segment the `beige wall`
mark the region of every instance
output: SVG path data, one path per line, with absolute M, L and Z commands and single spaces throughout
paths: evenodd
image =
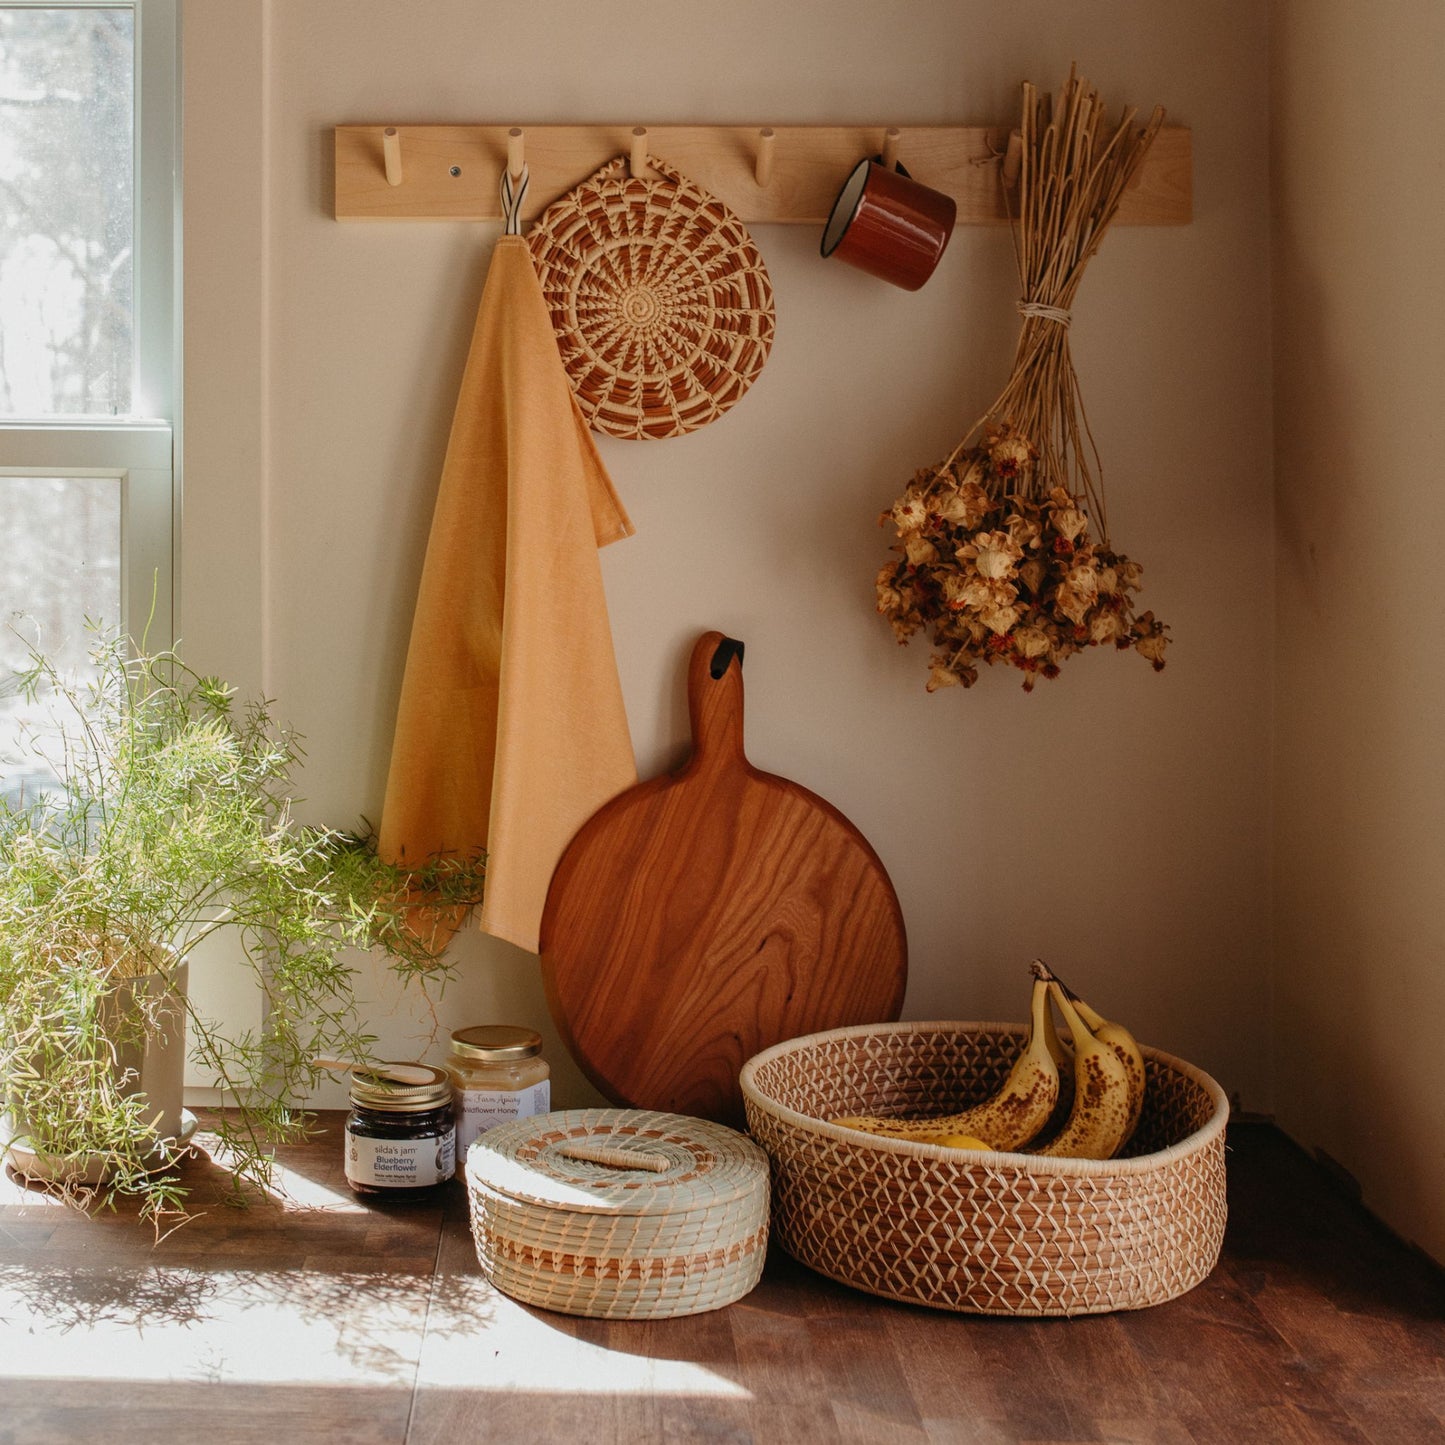
M 635 5 L 599 0 L 534 3 L 186 0 L 187 491 L 181 633 L 192 661 L 268 691 L 308 739 L 307 816 L 345 826 L 380 809 L 395 695 L 455 389 L 495 225 L 339 225 L 330 218 L 329 127 L 344 121 L 998 122 L 1012 115 L 1021 79 L 1054 85 L 1074 57 L 1113 102 L 1163 103 L 1195 132 L 1197 218 L 1191 227 L 1115 231 L 1086 278 L 1073 335 L 1090 415 L 1107 467 L 1115 541 L 1146 565 L 1146 602 L 1175 626 L 1176 647 L 1162 676 L 1131 655 L 1087 655 L 1029 698 L 1003 673 L 965 694 L 924 695 L 926 648 L 897 649 L 872 609 L 871 580 L 886 551 L 874 519 L 914 469 L 948 450 L 1004 382 L 1014 336 L 1012 252 L 1002 229 L 960 229 L 929 287 L 911 296 L 819 259 L 812 229 L 757 228 L 778 297 L 778 339 L 764 376 L 733 414 L 674 442 L 601 444 L 639 533 L 603 554 L 606 589 L 636 750 L 645 775 L 676 762 L 685 740 L 680 668 L 697 633 L 714 626 L 747 640 L 751 758 L 828 796 L 868 834 L 896 881 L 911 938 L 910 1017 L 1022 1017 L 1026 961 L 1043 953 L 1147 1040 L 1200 1063 L 1256 1108 L 1269 1105 L 1268 796 L 1272 614 L 1265 7 L 1247 0 L 1201 6 L 989 0 Z M 547 1024 L 534 958 L 472 934 L 435 1016 L 443 1028 L 492 1019 Z M 426 1048 L 432 1016 L 364 965 L 377 1031 L 393 1057 Z M 589 1098 L 553 1042 L 565 1103 Z
M 1445 526 L 1445 412 L 1440 381 L 1445 375 L 1445 225 L 1438 121 L 1445 108 L 1445 8 L 1431 0 L 1358 6 L 1344 0 L 1278 4 L 1273 56 L 1278 524 L 1277 907 L 1277 1093 L 1280 1122 L 1302 1142 L 1323 1148 L 1358 1176 L 1370 1206 L 1438 1258 L 1445 1258 L 1445 1157 L 1440 1146 L 1439 1111 L 1445 1080 L 1439 1021 L 1445 1014 L 1445 929 L 1440 910 L 1445 863 L 1445 773 L 1440 764 L 1440 721 L 1444 707 L 1436 538 Z

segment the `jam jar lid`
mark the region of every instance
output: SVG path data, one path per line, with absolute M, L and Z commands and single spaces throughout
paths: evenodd
M 503 1025 L 489 1025 L 466 1028 L 452 1032 L 450 1047 L 452 1053 L 467 1058 L 493 1062 L 508 1062 L 532 1057 L 540 1053 L 543 1041 L 539 1033 L 527 1027 Z
M 379 1111 L 408 1113 L 432 1110 L 452 1103 L 452 1087 L 450 1078 L 444 1070 L 426 1065 L 407 1064 L 406 1069 L 413 1077 L 424 1075 L 426 1079 L 415 1082 L 397 1082 L 361 1067 L 351 1072 L 350 1097 L 352 1104 Z

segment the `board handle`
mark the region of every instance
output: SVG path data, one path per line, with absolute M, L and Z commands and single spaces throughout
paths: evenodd
M 743 695 L 742 664 L 744 644 L 717 631 L 702 634 L 693 651 L 688 675 L 688 697 L 693 743 L 692 766 L 708 767 L 745 761 L 743 746 Z

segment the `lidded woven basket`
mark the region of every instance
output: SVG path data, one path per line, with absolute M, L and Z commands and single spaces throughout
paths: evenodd
M 723 1125 L 675 1114 L 623 1109 L 582 1109 L 517 1119 L 487 1131 L 469 1149 L 466 1173 L 473 1236 L 483 1271 L 501 1291 L 526 1303 L 569 1314 L 618 1319 L 666 1318 L 719 1308 L 743 1297 L 758 1283 L 766 1256 L 769 1222 L 768 1160 L 757 1144 Z M 631 1157 L 653 1168 L 621 1167 Z M 597 1160 L 568 1156 L 573 1147 Z
M 823 1121 L 852 1114 L 941 1115 L 968 1107 L 995 1093 L 1024 1044 L 1025 1031 L 1014 1025 L 946 1022 L 849 1027 L 785 1041 L 753 1057 L 740 1076 L 750 1130 L 771 1158 L 775 1238 L 796 1259 L 830 1278 L 883 1297 L 968 1313 L 1028 1316 L 1076 1315 L 1147 1307 L 1178 1296 L 1204 1280 L 1218 1260 L 1226 1219 L 1224 1147 L 1228 1102 L 1216 1081 L 1178 1058 L 1144 1047 L 1147 1081 L 1143 1115 L 1124 1157 L 1101 1161 L 961 1150 L 868 1135 Z
M 765 363 L 776 327 L 773 293 L 764 262 L 744 224 L 729 208 L 660 159 L 647 158 L 660 180 L 634 178 L 623 155 L 551 205 L 531 228 L 528 239 L 565 368 L 584 416 L 595 430 L 627 439 L 656 439 L 684 434 L 720 417 L 746 393 Z

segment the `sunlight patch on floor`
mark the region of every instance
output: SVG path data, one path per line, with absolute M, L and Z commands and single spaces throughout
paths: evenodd
M 749 1390 L 702 1364 L 644 1353 L 654 1337 L 646 1324 L 623 1321 L 606 1327 L 610 1344 L 596 1344 L 571 1333 L 577 1326 L 569 1317 L 534 1313 L 497 1292 L 480 1277 L 454 1276 L 439 1280 L 418 1377 L 420 1384 L 451 1389 L 612 1396 L 641 1395 L 698 1396 L 751 1399 Z M 581 1328 L 596 1330 L 597 1325 L 585 1321 Z
M 0 1168 L 0 1205 L 20 1208 L 52 1206 L 66 1208 L 65 1200 L 56 1193 L 37 1185 L 29 1185 L 11 1172 L 8 1168 Z
M 411 1387 L 413 1380 L 457 1391 L 752 1398 L 742 1386 L 702 1364 L 645 1354 L 652 1335 L 645 1325 L 608 1325 L 608 1345 L 577 1338 L 572 1319 L 529 1311 L 472 1275 L 446 1276 L 433 1283 L 431 1275 L 298 1270 L 216 1271 L 171 1267 L 85 1268 L 0 1265 L 0 1379 L 393 1386 Z
M 367 1208 L 349 1188 L 338 1189 L 322 1184 L 299 1171 L 288 1169 L 278 1163 L 273 1167 L 272 1180 L 269 1194 L 287 1210 L 322 1210 L 332 1213 L 362 1214 L 369 1212 Z
M 59 1268 L 0 1266 L 0 1378 L 74 1378 L 158 1381 L 411 1384 L 431 1287 L 431 1278 L 405 1274 L 324 1273 L 313 1271 L 210 1272 L 177 1268 Z

